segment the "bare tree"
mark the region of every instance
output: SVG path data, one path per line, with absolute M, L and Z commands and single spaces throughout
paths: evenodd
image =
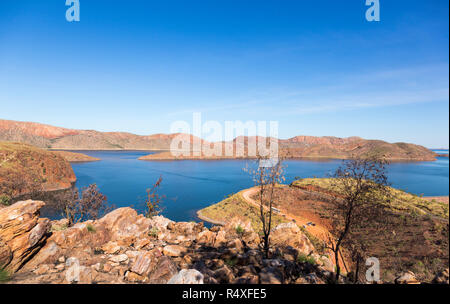
M 78 189 L 76 188 L 71 191 L 64 193 L 61 209 L 63 215 L 68 221 L 68 225 L 69 227 L 78 222 L 89 220 L 95 220 L 112 209 L 112 206 L 108 206 L 107 197 L 100 192 L 96 184 L 92 184 L 87 187 L 82 188 L 81 195 Z
M 358 243 L 357 239 L 352 237 L 352 230 L 357 227 L 367 225 L 381 216 L 385 203 L 389 201 L 389 191 L 387 179 L 387 162 L 381 158 L 372 157 L 363 159 L 353 158 L 349 160 L 345 160 L 332 176 L 331 188 L 336 193 L 331 200 L 334 212 L 334 220 L 331 231 L 330 248 L 334 252 L 336 268 L 335 282 L 339 282 L 341 269 L 339 261 L 339 255 L 344 260 L 341 249 L 344 245 L 348 249 L 356 267 L 354 274 L 356 282 L 361 262 L 365 244 Z
M 259 208 L 259 219 L 262 225 L 262 229 L 263 251 L 266 258 L 269 256 L 270 242 L 270 235 L 272 228 L 272 223 L 273 207 L 275 196 L 275 187 L 284 181 L 284 169 L 281 158 L 273 159 L 259 156 L 257 161 L 258 165 L 258 168 L 253 170 L 246 168 L 246 169 L 252 176 L 256 186 L 259 190 L 258 194 Z
M 146 206 L 145 216 L 148 217 L 152 217 L 160 214 L 162 211 L 161 203 L 164 196 L 159 195 L 157 192 L 162 182 L 162 176 L 160 176 L 154 185 L 150 188 L 146 190 L 147 193 L 145 202 Z

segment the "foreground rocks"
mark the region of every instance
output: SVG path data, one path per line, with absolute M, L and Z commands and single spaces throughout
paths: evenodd
M 44 246 L 50 227 L 50 221 L 47 219 L 39 219 L 39 210 L 45 205 L 43 201 L 30 201 L 19 202 L 13 205 L 0 210 L 0 265 L 9 271 L 14 272 L 18 271 L 28 260 Z
M 47 219 L 39 219 L 39 210 L 45 203 L 34 201 L 25 201 L 0 210 L 0 262 L 13 275 L 9 283 L 77 283 L 82 284 L 101 283 L 200 284 L 205 283 L 284 284 L 288 283 L 305 284 L 327 283 L 332 275 L 333 265 L 328 257 L 319 255 L 310 241 L 294 223 L 281 224 L 274 229 L 271 237 L 272 247 L 269 260 L 261 254 L 259 235 L 253 231 L 250 224 L 233 219 L 224 227 L 215 226 L 210 229 L 204 227 L 202 223 L 173 222 L 161 216 L 146 218 L 130 208 L 120 208 L 95 221 L 82 222 L 67 229 L 64 220 L 51 222 Z M 299 261 L 299 255 L 308 257 L 308 262 Z M 440 281 L 445 280 L 444 273 Z

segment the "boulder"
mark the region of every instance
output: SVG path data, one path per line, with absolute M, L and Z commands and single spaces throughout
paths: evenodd
M 265 267 L 267 268 L 263 268 L 259 274 L 260 282 L 262 284 L 282 284 L 283 282 L 283 275 L 282 271 L 278 268 L 274 267 Z
M 110 241 L 101 247 L 101 249 L 104 253 L 109 254 L 116 254 L 123 250 L 123 248 L 117 244 L 118 243 L 114 241 Z
M 140 252 L 131 268 L 131 271 L 139 275 L 144 276 L 148 274 L 155 266 L 161 254 L 158 250 L 151 250 L 153 251 L 144 252 Z
M 172 234 L 176 235 L 176 237 L 183 236 L 184 236 L 189 239 L 195 239 L 195 236 L 203 230 L 203 223 L 187 222 L 170 222 L 167 227 L 167 229 L 169 229 Z
M 227 235 L 225 230 L 220 230 L 216 235 L 216 237 L 214 241 L 214 247 L 218 247 L 225 246 L 227 242 L 227 240 L 226 235 Z
M 173 276 L 167 283 L 170 284 L 203 284 L 204 276 L 198 271 L 194 269 L 182 269 L 179 273 Z
M 300 253 L 309 255 L 310 253 L 314 251 L 314 246 L 308 238 L 300 229 L 295 223 L 291 222 L 287 223 L 283 223 L 274 228 L 270 235 L 271 244 L 278 247 L 288 249 L 293 249 Z
M 152 224 L 152 220 L 141 215 L 138 215 L 134 209 L 127 207 L 119 208 L 109 213 L 97 221 L 96 220 L 95 227 L 100 226 L 109 231 L 110 235 L 110 241 L 116 241 L 120 245 L 126 247 L 132 244 L 137 239 L 147 236 L 149 230 Z
M 177 267 L 176 265 L 172 260 L 172 259 L 166 256 L 163 256 L 158 259 L 158 261 L 153 270 L 149 275 L 148 277 L 149 279 L 149 283 L 154 284 L 166 284 L 169 280 L 171 278 L 176 274 L 178 273 Z
M 448 268 L 444 270 L 436 275 L 432 282 L 434 284 L 449 284 L 449 270 Z
M 215 239 L 216 235 L 215 233 L 209 230 L 205 230 L 201 232 L 196 236 L 197 243 L 208 246 L 213 246 L 214 244 Z
M 148 278 L 133 272 L 130 271 L 126 273 L 125 278 L 128 282 L 137 283 L 144 283 L 148 281 Z
M 153 216 L 150 220 L 150 225 L 152 228 L 156 228 L 157 230 L 162 231 L 166 230 L 169 224 L 174 222 L 162 216 Z
M 400 276 L 395 279 L 395 283 L 398 284 L 420 284 L 420 283 L 416 278 L 415 274 L 413 272 L 409 271 L 407 271 Z
M 24 264 L 31 257 L 44 245 L 51 227 L 49 219 L 39 219 L 39 210 L 46 204 L 41 201 L 26 200 L 18 202 L 5 208 L 0 209 L 0 241 L 9 248 L 2 249 L 0 258 L 5 262 L 4 267 L 13 273 L 19 270 Z
M 164 255 L 173 257 L 177 257 L 181 256 L 186 252 L 186 248 L 182 246 L 176 245 L 167 245 L 169 246 L 165 246 L 163 250 Z
M 233 283 L 235 277 L 233 273 L 227 266 L 224 266 L 214 271 L 213 277 L 219 282 L 217 283 L 224 283 L 226 284 Z
M 128 262 L 129 259 L 127 255 L 125 254 L 121 254 L 119 255 L 114 255 L 109 258 L 109 262 L 110 261 L 113 263 L 124 263 Z

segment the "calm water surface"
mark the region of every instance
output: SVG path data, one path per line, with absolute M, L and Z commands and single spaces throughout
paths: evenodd
M 139 157 L 150 153 L 143 151 L 80 151 L 86 154 L 102 159 L 98 162 L 80 163 L 72 165 L 78 180 L 75 186 L 82 187 L 96 182 L 102 192 L 108 197 L 108 201 L 118 207 L 131 206 L 143 213 L 145 191 L 162 175 L 163 180 L 159 193 L 165 195 L 163 215 L 173 220 L 180 221 L 198 220 L 195 211 L 220 201 L 229 194 L 253 186 L 251 178 L 243 169 L 247 164 L 254 165 L 254 161 L 234 160 L 212 161 L 157 161 L 153 162 L 136 160 Z M 412 193 L 433 196 L 449 195 L 449 158 L 440 158 L 434 162 L 416 162 L 391 164 L 389 171 L 390 182 L 396 187 Z M 341 164 L 340 160 L 320 161 L 292 160 L 286 162 L 286 182 L 290 183 L 297 177 L 325 177 Z

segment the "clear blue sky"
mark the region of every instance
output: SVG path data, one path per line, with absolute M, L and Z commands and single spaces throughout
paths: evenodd
M 201 111 L 204 120 L 278 120 L 280 137 L 285 138 L 301 134 L 319 136 L 358 136 L 395 142 L 400 141 L 417 143 L 431 148 L 449 147 L 449 2 L 445 0 L 380 0 L 382 21 L 369 23 L 365 19 L 365 0 L 327 1 L 247 1 L 243 0 L 121 1 L 81 0 L 81 22 L 68 23 L 65 19 L 65 0 L 34 1 L 22 0 L 1 0 L 0 8 L 0 118 L 25 121 L 33 121 L 71 128 L 107 131 L 127 131 L 139 134 L 168 133 L 172 122 L 178 120 L 192 121 L 192 111 Z

